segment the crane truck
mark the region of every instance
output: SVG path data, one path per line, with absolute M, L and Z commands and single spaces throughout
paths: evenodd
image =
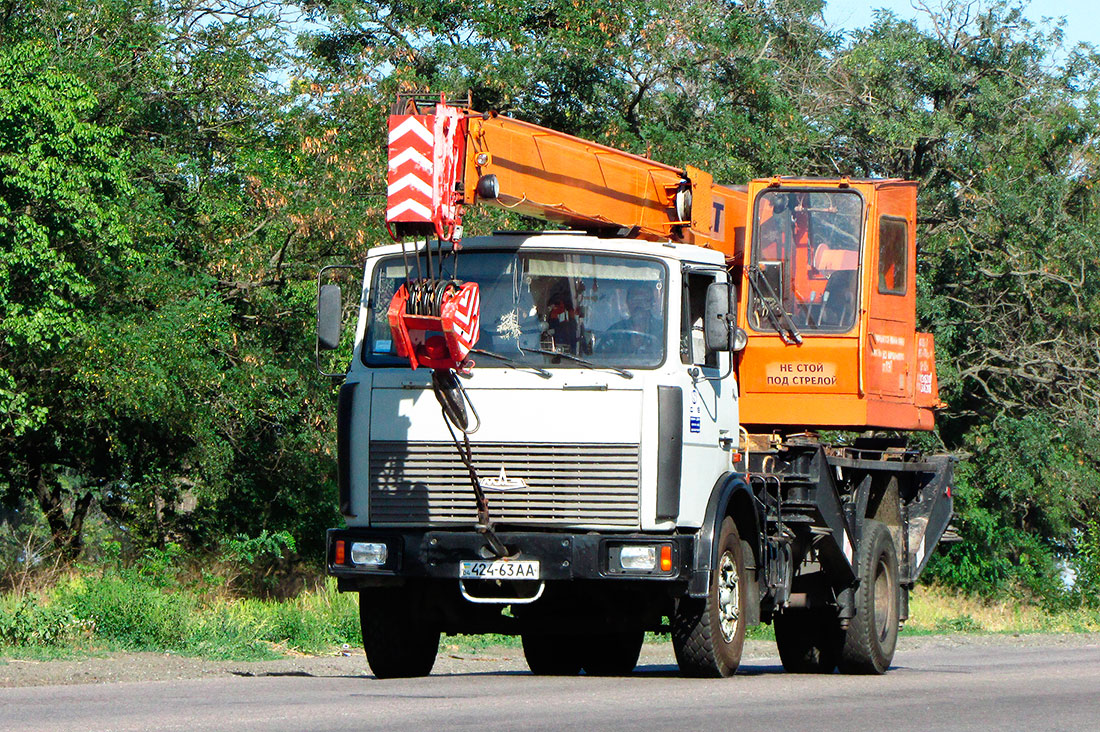
M 910 180 L 771 178 L 720 186 L 703 170 L 670 166 L 511 118 L 410 97 L 400 101 L 389 121 L 388 227 L 399 243 L 372 248 L 365 259 L 352 357 L 337 399 L 338 492 L 346 527 L 327 532 L 327 569 L 342 591 L 358 592 L 366 660 L 378 678 L 430 674 L 442 634 L 517 634 L 534 674 L 628 674 L 636 666 L 645 631 L 669 632 L 680 672 L 688 676 L 727 677 L 738 669 L 747 626 L 771 622 L 784 668 L 790 672 L 882 674 L 889 668 L 911 591 L 952 517 L 952 458 L 911 450 L 903 434 L 931 428 L 939 402 L 932 335 L 915 330 L 916 186 Z M 544 232 L 508 231 L 461 240 L 462 210 L 471 205 L 500 207 L 568 227 Z M 318 304 L 318 353 L 341 342 L 339 286 L 321 283 Z

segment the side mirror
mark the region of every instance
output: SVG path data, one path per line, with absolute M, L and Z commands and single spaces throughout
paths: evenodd
M 704 324 L 704 336 L 707 349 L 711 351 L 723 352 L 732 350 L 733 331 L 736 327 L 731 316 L 731 291 L 728 283 L 716 282 L 708 285 L 706 293 Z
M 339 347 L 342 322 L 342 295 L 340 285 L 330 284 L 320 286 L 318 293 L 317 316 L 317 350 L 333 350 Z
M 715 351 L 739 352 L 745 348 L 748 338 L 747 333 L 736 325 L 735 312 L 734 291 L 729 283 L 716 282 L 709 285 L 706 293 L 704 333 L 707 349 Z

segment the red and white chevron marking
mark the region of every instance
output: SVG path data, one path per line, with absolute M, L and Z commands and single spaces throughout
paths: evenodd
M 478 340 L 480 326 L 479 319 L 479 290 L 476 283 L 466 283 L 444 306 L 443 319 L 444 323 L 450 326 L 451 332 L 456 336 L 461 347 L 461 354 L 463 358 Z
M 386 222 L 410 222 L 431 223 L 433 219 L 433 184 L 435 175 L 434 156 L 435 138 L 432 115 L 394 115 L 389 117 L 388 159 L 389 157 Z

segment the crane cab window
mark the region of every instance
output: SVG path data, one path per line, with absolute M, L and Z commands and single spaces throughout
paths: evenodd
M 907 224 L 904 219 L 888 217 L 880 217 L 879 233 L 878 292 L 883 294 L 906 295 L 908 238 Z
M 795 327 L 800 331 L 846 333 L 854 326 L 857 314 L 862 214 L 863 204 L 858 192 L 837 190 L 815 191 L 767 190 L 757 198 L 754 217 L 749 323 L 753 329 L 762 331 Z

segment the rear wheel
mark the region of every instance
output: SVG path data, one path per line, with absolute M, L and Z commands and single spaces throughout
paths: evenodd
M 582 665 L 586 674 L 601 676 L 618 676 L 630 674 L 637 664 L 644 638 L 644 630 L 601 633 L 584 636 L 582 643 Z
M 883 674 L 889 667 L 895 651 L 899 627 L 900 598 L 897 560 L 894 542 L 887 527 L 878 521 L 867 520 L 860 545 L 857 566 L 860 583 L 856 590 L 855 613 L 846 632 L 839 665 L 842 672 L 852 674 Z
M 709 591 L 705 598 L 682 597 L 679 601 L 671 619 L 673 648 L 681 671 L 684 675 L 700 677 L 728 677 L 735 672 L 740 662 L 746 626 L 747 580 L 745 576 L 741 542 L 733 519 L 727 516 L 722 523 L 718 537 L 718 563 L 712 570 Z
M 774 628 L 778 650 L 784 669 L 791 673 L 832 673 L 837 667 L 845 637 L 835 611 L 830 608 L 788 611 L 774 617 Z
M 440 637 L 440 628 L 429 620 L 425 605 L 425 594 L 415 588 L 403 587 L 399 588 L 374 588 L 360 591 L 359 604 L 361 626 L 365 652 L 369 666 L 377 678 L 400 678 L 425 676 L 430 673 L 435 661 Z
M 574 635 L 524 632 L 521 637 L 525 658 L 532 673 L 539 675 L 565 676 L 578 674 L 582 666 L 581 646 L 578 636 Z

